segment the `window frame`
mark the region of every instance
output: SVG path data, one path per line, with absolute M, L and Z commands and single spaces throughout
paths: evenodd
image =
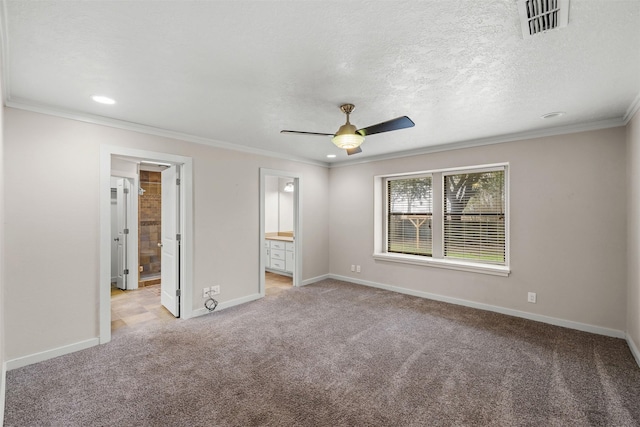
M 490 164 L 392 174 L 374 176 L 374 260 L 381 261 L 440 268 L 502 276 L 508 276 L 510 272 L 510 218 L 509 163 L 504 163 Z M 444 258 L 444 204 L 445 184 L 444 175 L 486 172 L 504 170 L 505 220 L 505 260 L 504 265 L 493 264 L 448 258 Z M 432 176 L 432 256 L 404 254 L 387 251 L 388 245 L 388 190 L 387 181 L 395 179 L 418 178 L 424 176 Z

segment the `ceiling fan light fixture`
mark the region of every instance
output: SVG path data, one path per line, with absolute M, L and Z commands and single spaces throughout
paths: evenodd
M 338 147 L 342 149 L 350 149 L 358 147 L 362 144 L 365 138 L 360 134 L 356 132 L 356 127 L 348 122 L 346 124 L 341 126 L 338 131 L 332 139 L 332 142 Z

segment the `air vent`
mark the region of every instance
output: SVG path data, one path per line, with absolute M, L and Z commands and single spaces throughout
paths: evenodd
M 520 14 L 523 37 L 525 38 L 554 29 L 559 28 L 566 27 L 568 23 L 569 0 L 518 0 L 518 5 Z

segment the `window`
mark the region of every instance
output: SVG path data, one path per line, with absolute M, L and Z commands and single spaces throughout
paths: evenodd
M 509 275 L 508 258 L 508 192 L 507 165 L 491 165 L 459 169 L 453 169 L 389 176 L 376 177 L 376 191 L 375 238 L 375 259 L 503 275 Z
M 469 173 L 443 174 L 444 190 L 444 240 L 444 257 L 505 265 L 505 211 L 504 170 Z
M 399 179 L 388 179 L 387 184 L 388 215 L 387 222 L 387 252 L 432 256 L 432 180 L 431 176 L 420 177 Z

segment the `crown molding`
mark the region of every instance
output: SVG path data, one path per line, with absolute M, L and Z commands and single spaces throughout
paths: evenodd
M 623 119 L 625 125 L 633 118 L 638 111 L 640 111 L 640 93 L 638 93 L 638 94 L 627 110 L 625 115 Z
M 625 126 L 625 122 L 622 118 L 612 119 L 592 122 L 551 128 L 508 134 L 498 136 L 440 144 L 413 150 L 409 150 L 372 156 L 358 160 L 348 160 L 339 162 L 331 163 L 329 167 L 334 168 L 394 159 L 414 156 L 446 151 L 490 145 L 529 139 L 553 136 L 574 133 Z
M 307 164 L 328 168 L 336 168 L 433 153 L 516 141 L 603 129 L 624 126 L 640 108 L 640 94 L 631 106 L 623 118 L 619 118 L 565 126 L 508 134 L 498 136 L 440 144 L 422 148 L 372 156 L 364 158 L 330 163 L 269 151 L 187 134 L 115 119 L 63 110 L 49 107 L 14 101 L 7 99 L 4 104 L 8 107 L 94 124 L 195 143 L 208 146 Z
M 36 105 L 22 102 L 18 102 L 7 99 L 4 104 L 8 107 L 59 117 L 82 122 L 105 126 L 178 140 L 185 141 L 208 146 L 251 154 L 308 164 L 328 168 L 329 163 L 317 161 L 306 158 L 269 151 L 212 139 L 135 123 L 88 114 L 83 114 L 76 112 L 53 108 L 48 106 Z

